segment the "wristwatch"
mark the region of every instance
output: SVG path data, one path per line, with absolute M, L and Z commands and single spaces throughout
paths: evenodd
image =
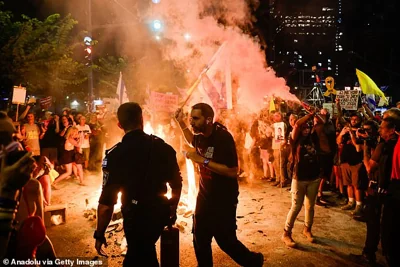
M 203 163 L 203 167 L 207 167 L 210 162 L 210 159 L 206 159 L 208 158 L 204 159 Z

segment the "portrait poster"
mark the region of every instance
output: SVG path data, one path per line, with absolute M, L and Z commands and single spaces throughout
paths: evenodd
M 277 122 L 279 123 L 274 123 L 274 140 L 277 141 L 281 141 L 285 139 L 285 127 L 284 122 Z

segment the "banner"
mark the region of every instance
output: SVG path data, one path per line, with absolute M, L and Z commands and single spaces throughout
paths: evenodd
M 337 98 L 339 99 L 341 108 L 343 108 L 347 110 L 357 110 L 358 108 L 358 100 L 360 92 L 361 91 L 355 90 L 350 90 L 348 91 L 337 91 Z
M 52 104 L 52 96 L 50 96 L 40 99 L 40 101 L 39 102 L 42 109 L 48 109 Z
M 12 104 L 25 104 L 26 98 L 26 88 L 24 87 L 18 86 L 14 86 L 13 91 Z
M 161 93 L 152 91 L 150 93 L 150 107 L 152 111 L 156 111 L 173 112 L 178 108 L 178 97 L 177 95 Z

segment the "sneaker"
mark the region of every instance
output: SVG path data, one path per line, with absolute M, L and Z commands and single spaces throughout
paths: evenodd
M 356 205 L 355 210 L 352 212 L 350 213 L 355 217 L 361 217 L 363 214 L 362 206 L 360 205 Z
M 341 209 L 344 210 L 352 210 L 356 208 L 356 203 L 354 202 L 349 202 L 347 205 L 342 207 Z
M 326 207 L 328 203 L 321 198 L 323 197 L 317 197 L 316 205 L 319 206 L 321 206 Z

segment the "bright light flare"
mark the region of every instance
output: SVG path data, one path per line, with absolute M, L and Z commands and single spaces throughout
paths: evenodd
M 152 24 L 152 28 L 157 31 L 160 31 L 162 28 L 162 22 L 159 20 L 154 20 Z
M 188 41 L 191 39 L 191 35 L 189 33 L 185 33 L 184 36 L 185 40 Z
M 158 35 L 156 35 L 155 38 L 158 42 L 159 41 L 161 40 L 161 37 Z

